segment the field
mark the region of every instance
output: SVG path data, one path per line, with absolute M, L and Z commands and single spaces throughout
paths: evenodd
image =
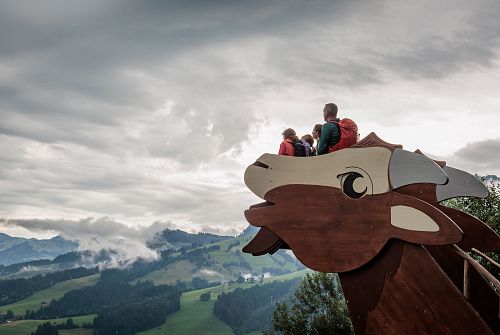
M 58 324 L 65 323 L 68 318 L 60 318 L 62 319 L 40 320 L 25 320 L 15 321 L 10 323 L 0 324 L 0 335 L 28 335 L 32 332 L 35 331 L 38 325 L 44 322 L 50 321 L 52 323 Z M 67 330 L 63 330 L 59 331 L 60 335 L 92 335 L 92 330 L 83 329 L 79 328 L 80 329 Z M 80 325 L 85 322 L 86 323 L 91 323 L 96 315 L 86 315 L 84 316 L 72 317 L 73 322 Z
M 181 310 L 168 317 L 166 322 L 159 327 L 138 333 L 138 335 L 151 335 L 170 334 L 174 335 L 189 334 L 195 335 L 202 334 L 232 335 L 233 333 L 230 327 L 213 315 L 212 311 L 217 295 L 223 292 L 230 292 L 237 288 L 248 288 L 256 284 L 248 283 L 242 283 L 244 284 L 225 285 L 194 291 L 184 293 L 181 297 Z M 285 280 L 305 275 L 308 270 L 303 270 L 290 274 L 280 276 L 265 278 L 263 282 L 271 282 L 277 280 Z M 212 293 L 210 301 L 200 301 L 199 298 L 201 294 L 209 291 Z M 259 335 L 261 332 L 252 332 L 252 335 Z
M 0 310 L 3 311 L 12 310 L 15 315 L 20 315 L 24 316 L 26 310 L 38 310 L 42 302 L 46 302 L 48 303 L 53 299 L 58 299 L 68 292 L 77 289 L 87 286 L 93 285 L 100 279 L 100 274 L 96 274 L 89 276 L 60 282 L 44 290 L 37 292 L 30 296 L 18 302 L 3 306 L 0 306 Z
M 295 271 L 299 268 L 294 262 L 279 253 L 257 257 L 247 254 L 241 252 L 241 248 L 248 243 L 251 237 L 244 236 L 233 239 L 230 239 L 201 247 L 193 249 L 209 248 L 212 246 L 219 246 L 220 250 L 213 250 L 204 254 L 204 258 L 212 263 L 212 265 L 199 267 L 187 260 L 182 260 L 168 265 L 164 268 L 154 271 L 140 278 L 134 280 L 133 282 L 149 280 L 153 281 L 156 285 L 165 284 L 175 284 L 176 280 L 187 281 L 191 281 L 193 277 L 199 277 L 212 282 L 230 281 L 236 279 L 238 273 L 244 273 L 255 272 L 260 273 L 265 272 L 265 268 L 272 269 L 278 269 L 291 272 Z

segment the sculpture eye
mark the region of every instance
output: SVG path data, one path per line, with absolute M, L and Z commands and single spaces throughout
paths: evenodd
M 368 188 L 364 180 L 364 176 L 357 172 L 351 172 L 340 175 L 341 188 L 344 194 L 349 197 L 355 199 L 363 197 L 367 192 Z

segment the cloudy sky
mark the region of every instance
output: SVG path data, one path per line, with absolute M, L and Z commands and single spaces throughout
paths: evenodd
M 388 142 L 402 144 L 407 150 L 419 149 L 458 168 L 482 174 L 500 174 L 500 1 L 491 1 L 299 1 L 0 1 L 0 231 L 18 236 L 52 236 L 61 232 L 70 235 L 99 228 L 99 234 L 115 234 L 122 229 L 129 237 L 151 225 L 176 227 L 191 231 L 205 231 L 234 234 L 246 226 L 242 211 L 257 200 L 243 185 L 243 170 L 263 152 L 277 153 L 283 128 L 294 127 L 300 135 L 310 132 L 314 124 L 321 122 L 323 104 L 337 102 L 341 114 L 357 121 L 362 137 L 373 131 Z

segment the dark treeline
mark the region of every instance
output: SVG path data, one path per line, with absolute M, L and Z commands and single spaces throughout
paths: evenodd
M 89 314 L 98 314 L 92 325 L 96 334 L 102 335 L 113 334 L 133 334 L 139 331 L 149 329 L 162 324 L 168 315 L 180 309 L 180 298 L 183 286 L 154 285 L 151 281 L 142 282 L 132 285 L 125 281 L 108 278 L 100 281 L 96 285 L 69 292 L 58 300 L 54 300 L 46 307 L 34 312 L 26 312 L 36 319 L 47 319 Z
M 137 332 L 159 326 L 165 322 L 167 316 L 180 309 L 180 291 L 172 290 L 171 292 L 153 297 L 149 297 L 144 299 L 139 302 L 128 303 L 125 305 L 120 305 L 113 308 L 108 308 L 99 314 L 94 322 L 94 330 L 96 335 L 113 335 L 111 334 L 131 335 Z
M 47 259 L 43 259 L 41 260 L 36 260 L 32 261 L 13 264 L 7 266 L 1 265 L 0 266 L 0 275 L 5 275 L 13 273 L 15 273 L 22 270 L 23 268 L 33 266 L 41 266 L 48 265 L 52 264 L 52 261 Z
M 194 246 L 198 245 L 199 246 L 206 244 L 210 244 L 232 238 L 231 236 L 222 236 L 209 233 L 202 232 L 195 234 L 188 233 L 180 230 L 172 230 L 166 229 L 159 235 L 165 240 L 171 243 L 186 243 L 190 244 Z
M 280 299 L 293 293 L 301 281 L 301 277 L 291 280 L 282 282 L 278 281 L 262 285 L 257 285 L 247 289 L 238 288 L 232 292 L 219 294 L 214 306 L 214 314 L 219 318 L 232 327 L 236 334 L 245 334 L 257 330 L 262 330 L 270 327 L 274 303 Z
M 35 332 L 31 332 L 31 335 L 59 335 L 58 329 L 53 325 L 49 322 L 45 322 L 45 323 L 38 325 L 38 326 Z
M 59 271 L 43 275 L 39 275 L 29 278 L 24 278 L 4 280 L 0 280 L 0 305 L 6 305 L 23 299 L 38 291 L 45 289 L 59 282 L 88 276 L 99 272 L 98 268 L 87 269 L 87 268 L 81 267 L 62 271 Z
M 180 296 L 181 289 L 178 287 L 165 285 L 155 286 L 150 281 L 142 282 L 132 285 L 125 281 L 105 280 L 101 280 L 95 285 L 68 292 L 61 299 L 51 301 L 47 307 L 40 309 L 34 313 L 35 319 L 48 319 L 98 313 L 105 311 L 108 307 L 129 304 L 144 301 L 149 298 L 163 296 Z

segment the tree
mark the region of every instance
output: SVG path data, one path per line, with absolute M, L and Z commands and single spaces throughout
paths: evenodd
M 272 330 L 265 332 L 269 335 L 286 335 L 305 334 L 316 335 L 339 334 L 353 334 L 353 331 L 347 308 L 337 275 L 326 273 L 317 272 L 310 274 L 306 274 L 300 286 L 295 293 L 290 304 L 280 302 L 276 304 L 276 308 L 273 313 L 272 324 Z
M 31 333 L 31 335 L 59 335 L 59 333 L 56 327 L 54 326 L 49 322 L 45 322 L 45 323 L 38 325 L 37 329 L 36 331 Z
M 496 233 L 500 234 L 500 184 L 488 183 L 486 185 L 489 191 L 489 196 L 483 199 L 479 198 L 467 197 L 456 198 L 446 201 L 444 205 L 463 211 L 471 215 L 476 217 L 491 227 Z M 485 260 L 472 253 L 471 255 L 479 260 L 483 266 L 484 266 L 494 275 L 498 278 L 500 278 L 500 270 Z M 497 262 L 500 262 L 500 252 L 491 252 L 486 254 Z M 484 178 L 478 177 L 478 178 L 484 182 Z
M 200 295 L 200 299 L 198 300 L 203 301 L 209 301 L 211 296 L 211 292 L 206 292 Z
M 6 318 L 7 320 L 11 320 L 14 319 L 14 314 L 12 310 L 7 310 L 6 314 Z

